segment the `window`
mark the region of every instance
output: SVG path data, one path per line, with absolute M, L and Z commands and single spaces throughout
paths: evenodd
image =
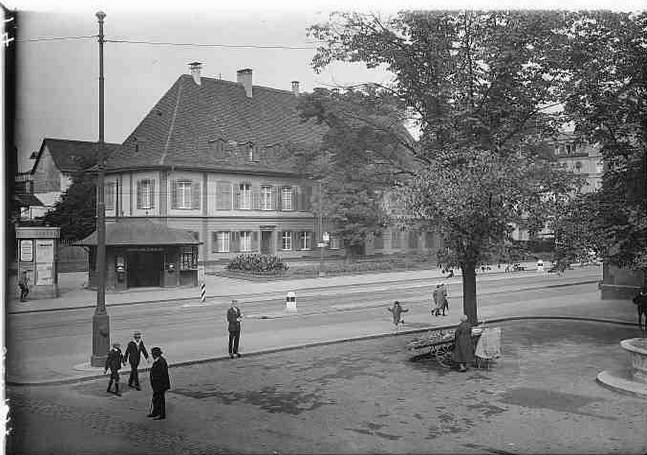
M 247 152 L 248 156 L 248 161 L 254 161 L 255 156 L 254 155 L 254 145 L 252 144 L 248 144 L 248 148 Z
M 330 244 L 329 248 L 332 249 L 339 249 L 340 247 L 340 241 L 339 237 L 331 235 L 330 240 Z
M 137 181 L 137 209 L 150 209 L 154 208 L 154 187 L 155 181 L 150 179 L 145 179 Z
M 220 231 L 215 233 L 214 244 L 213 252 L 225 253 L 230 251 L 230 231 Z
M 176 183 L 176 197 L 177 203 L 175 208 L 182 209 L 191 209 L 191 202 L 192 188 L 191 181 L 185 180 L 178 180 Z
M 289 211 L 293 210 L 292 203 L 292 188 L 290 187 L 283 187 L 281 193 L 281 206 L 282 210 Z
M 373 248 L 376 250 L 382 250 L 384 247 L 384 242 L 383 238 L 382 233 L 375 233 L 373 236 Z
M 217 195 L 216 206 L 217 210 L 232 210 L 232 195 L 231 186 L 230 182 L 222 181 L 217 182 Z
M 239 201 L 239 208 L 242 209 L 250 210 L 252 207 L 251 184 L 247 183 L 241 183 L 239 186 L 240 190 Z
M 299 233 L 299 246 L 301 250 L 308 250 L 312 249 L 312 233 L 309 231 L 303 231 Z
M 282 232 L 281 243 L 281 249 L 284 250 L 292 250 L 292 232 L 290 231 L 284 231 Z
M 252 232 L 250 231 L 241 231 L 240 234 L 239 247 L 241 252 L 251 252 L 252 250 Z
M 272 186 L 262 186 L 260 196 L 260 210 L 271 210 L 272 206 Z
M 115 182 L 107 182 L 104 191 L 104 196 L 105 208 L 108 210 L 114 210 L 115 206 L 115 192 L 116 186 Z
M 187 247 L 182 247 L 180 255 L 180 270 L 192 270 L 197 269 L 197 248 L 189 246 Z
M 392 236 L 391 243 L 392 248 L 397 249 L 401 248 L 400 239 L 400 231 L 398 230 L 392 230 L 391 235 Z

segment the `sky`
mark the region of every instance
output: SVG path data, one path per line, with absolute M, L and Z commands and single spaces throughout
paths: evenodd
M 389 81 L 392 75 L 380 70 L 369 70 L 358 64 L 334 64 L 317 75 L 310 66 L 315 44 L 306 35 L 307 26 L 326 21 L 331 11 L 345 9 L 377 12 L 388 15 L 404 8 L 531 8 L 608 9 L 630 11 L 644 9 L 644 2 L 635 0 L 603 1 L 566 0 L 481 2 L 417 2 L 401 3 L 380 1 L 344 3 L 319 2 L 262 2 L 254 0 L 230 2 L 224 7 L 218 2 L 186 0 L 172 2 L 132 0 L 79 1 L 9 0 L 4 5 L 19 11 L 17 45 L 17 88 L 16 139 L 19 155 L 19 171 L 27 171 L 32 167 L 31 153 L 37 151 L 45 137 L 94 141 L 98 140 L 98 45 L 95 37 L 63 40 L 41 40 L 45 38 L 70 37 L 87 37 L 99 33 L 95 12 L 101 10 L 106 13 L 104 32 L 107 40 L 156 41 L 183 43 L 305 47 L 309 49 L 253 49 L 189 46 L 161 46 L 107 42 L 104 47 L 105 81 L 105 141 L 121 144 L 181 74 L 189 74 L 188 63 L 198 61 L 203 63 L 202 76 L 235 81 L 237 69 L 248 68 L 253 69 L 253 84 L 289 90 L 294 79 L 300 81 L 300 91 L 312 91 L 314 87 Z

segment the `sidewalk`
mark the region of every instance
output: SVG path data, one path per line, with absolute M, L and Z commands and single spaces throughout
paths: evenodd
M 439 281 L 447 279 L 438 268 L 427 270 L 416 270 L 314 278 L 256 282 L 209 275 L 205 275 L 206 298 L 227 301 L 232 298 L 240 297 L 245 299 L 266 300 L 284 299 L 288 291 L 301 292 L 314 289 L 394 282 L 406 280 L 431 280 Z M 8 314 L 78 308 L 93 308 L 96 304 L 96 291 L 83 288 L 87 280 L 87 272 L 59 274 L 60 297 L 53 299 L 40 299 L 21 302 L 10 292 L 6 305 Z M 106 292 L 105 299 L 107 306 L 178 300 L 199 299 L 200 287 L 156 288 L 136 288 L 115 292 Z M 523 263 L 527 267 L 525 272 L 513 272 L 507 273 L 495 267 L 489 271 L 478 273 L 477 277 L 507 274 L 509 276 L 529 276 L 536 272 L 536 263 Z M 455 279 L 461 276 L 460 271 L 456 271 Z

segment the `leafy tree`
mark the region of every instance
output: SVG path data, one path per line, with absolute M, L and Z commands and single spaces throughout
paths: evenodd
M 563 26 L 563 14 L 558 12 L 510 12 L 506 11 L 416 12 L 405 11 L 391 18 L 353 13 L 335 13 L 328 23 L 312 26 L 308 31 L 320 43 L 312 63 L 317 71 L 334 62 L 362 62 L 369 67 L 383 67 L 394 75 L 392 83 L 361 90 L 366 111 L 372 106 L 377 115 L 355 116 L 345 122 L 356 129 L 360 123 L 374 131 L 383 142 L 373 142 L 355 150 L 384 151 L 376 155 L 394 162 L 394 168 L 404 171 L 398 183 L 400 201 L 404 203 L 406 214 L 399 218 L 405 223 L 417 222 L 439 227 L 448 251 L 441 257 L 447 265 L 459 265 L 463 273 L 463 310 L 473 325 L 477 322 L 476 282 L 475 269 L 486 257 L 488 252 L 501 247 L 510 236 L 512 222 L 525 218 L 531 231 L 539 231 L 548 217 L 557 213 L 575 187 L 573 175 L 554 167 L 542 141 L 548 136 L 555 133 L 560 119 L 550 108 L 558 101 L 555 85 L 564 75 L 557 62 L 565 37 L 557 31 Z M 397 126 L 384 121 L 376 122 L 387 105 L 382 99 L 392 100 L 415 120 L 422 133 L 418 142 L 403 141 Z M 383 140 L 390 130 L 392 140 Z
M 80 240 L 91 234 L 95 230 L 96 222 L 96 176 L 87 170 L 92 163 L 84 162 L 81 170 L 72 175 L 72 184 L 61 196 L 60 200 L 55 203 L 54 208 L 46 213 L 43 218 L 45 222 L 61 228 L 61 238 L 67 240 Z
M 587 195 L 584 200 L 575 202 L 564 222 L 569 228 L 563 230 L 564 254 L 571 254 L 583 245 L 600 252 L 605 261 L 619 266 L 647 270 L 647 13 L 632 14 L 603 11 L 569 13 L 564 30 L 569 36 L 561 59 L 566 76 L 562 85 L 565 114 L 574 124 L 576 133 L 601 147 L 605 168 L 602 189 L 596 195 Z

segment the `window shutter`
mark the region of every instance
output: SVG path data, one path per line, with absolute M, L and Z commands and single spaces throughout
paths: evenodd
M 258 231 L 253 231 L 252 234 L 252 251 L 258 251 L 259 248 L 258 243 Z
M 270 205 L 271 205 L 270 209 L 273 210 L 277 210 L 276 199 L 277 199 L 276 195 L 277 191 L 277 188 L 273 186 L 271 188 Z
M 229 247 L 229 251 L 236 253 L 239 251 L 238 245 L 240 242 L 240 234 L 241 233 L 232 231 L 230 234 L 231 236 L 231 244 Z
M 277 231 L 277 248 L 276 246 L 277 251 L 281 251 L 283 244 L 282 246 L 283 231 Z
M 312 210 L 312 187 L 308 185 L 304 189 L 304 195 L 303 200 L 304 198 L 303 210 L 308 211 Z
M 150 208 L 153 209 L 155 208 L 156 191 L 155 190 L 155 180 L 150 180 L 150 187 L 149 185 L 150 191 Z
M 293 187 L 291 188 L 292 202 L 292 210 L 296 211 L 300 210 L 299 197 L 299 191 L 298 187 Z
M 200 199 L 201 193 L 200 195 L 201 186 L 200 182 L 196 182 L 194 181 L 191 186 L 192 190 L 192 208 L 195 209 L 200 209 Z
M 276 201 L 276 209 L 277 211 L 281 211 L 282 209 L 282 192 L 283 188 L 281 187 L 277 187 L 276 196 L 277 194 Z
M 173 209 L 177 209 L 178 207 L 178 193 L 177 180 L 172 180 L 171 183 L 171 187 L 172 201 L 171 208 Z
M 292 239 L 292 246 L 293 250 L 300 250 L 301 248 L 299 234 L 300 236 L 300 231 L 292 231 L 291 235 Z
M 214 253 L 218 251 L 217 242 L 217 232 L 213 231 L 212 234 L 211 252 L 215 252 Z
M 257 190 L 253 191 L 252 192 L 252 209 L 255 210 L 260 210 L 260 192 Z
M 142 207 L 142 192 L 143 190 L 142 186 L 142 182 L 143 181 L 139 180 L 136 182 L 137 192 L 137 209 L 141 209 Z
M 314 249 L 315 245 L 315 235 L 314 231 L 309 231 L 310 237 L 310 242 L 309 249 L 312 250 Z
M 240 205 L 240 195 L 241 197 L 240 189 L 240 185 L 236 183 L 235 188 L 233 202 L 233 208 L 234 210 L 239 209 Z

